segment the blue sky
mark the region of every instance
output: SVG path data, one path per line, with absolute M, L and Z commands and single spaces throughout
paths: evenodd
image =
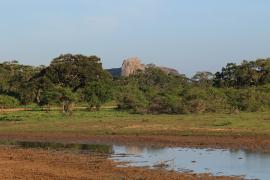
M 152 63 L 175 68 L 189 76 L 197 71 L 202 71 L 206 70 L 214 72 L 218 70 L 228 62 L 239 62 L 245 59 L 249 60 L 259 58 L 270 57 L 270 0 L 264 0 L 0 0 L 0 61 L 18 59 L 20 63 L 38 65 L 42 64 L 47 65 L 55 57 L 64 53 L 69 53 L 89 55 L 96 55 L 101 57 L 105 68 L 117 67 L 121 66 L 122 60 L 127 57 L 138 56 L 146 63 Z

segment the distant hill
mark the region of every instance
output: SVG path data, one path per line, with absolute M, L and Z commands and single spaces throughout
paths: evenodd
M 114 77 L 120 77 L 122 72 L 122 68 L 114 68 L 110 69 L 105 69 Z

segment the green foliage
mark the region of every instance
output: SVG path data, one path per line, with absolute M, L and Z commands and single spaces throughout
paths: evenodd
M 226 90 L 226 94 L 228 98 L 228 102 L 232 107 L 241 111 L 247 111 L 252 112 L 268 110 L 270 109 L 270 102 L 269 104 L 270 98 L 270 91 L 266 92 L 261 90 L 261 86 L 257 88 L 235 89 L 231 88 L 230 88 Z
M 112 92 L 110 88 L 109 84 L 102 82 L 95 82 L 95 81 L 90 83 L 82 90 L 83 96 L 83 100 L 88 103 L 90 111 L 94 107 L 97 109 L 95 110 L 100 110 L 100 106 L 105 103 L 112 98 Z
M 116 97 L 118 105 L 118 109 L 125 110 L 130 110 L 135 113 L 146 113 L 147 111 L 148 102 L 144 94 L 136 85 L 137 84 L 127 84 L 129 85 L 119 87 L 117 90 Z
M 0 106 L 2 109 L 5 108 L 13 108 L 19 105 L 19 101 L 15 98 L 10 96 L 4 95 L 0 95 Z
M 62 109 L 64 113 L 72 113 L 73 110 L 78 97 L 77 94 L 76 94 L 69 88 L 57 87 L 55 90 L 58 95 L 57 100 L 62 103 L 62 108 L 64 109 Z
M 41 97 L 40 98 L 40 103 L 38 103 L 42 106 L 47 105 L 52 105 L 61 103 L 60 99 L 61 95 L 61 93 L 54 89 L 49 89 L 47 90 L 46 90 L 43 92 Z
M 183 97 L 185 104 L 187 107 L 188 112 L 193 113 L 214 112 L 226 112 L 228 105 L 226 101 L 226 97 L 222 89 L 213 88 L 211 87 L 205 88 L 194 86 L 195 87 L 192 86 L 187 88 L 183 91 L 181 96 Z
M 41 72 L 41 76 L 46 76 L 51 82 L 60 86 L 72 88 L 73 91 L 75 91 L 86 86 L 89 83 L 96 81 L 110 81 L 112 78 L 107 71 L 103 70 L 102 65 L 99 58 L 95 56 L 89 56 L 77 55 L 65 54 L 67 55 L 62 55 L 56 58 L 51 62 L 50 66 L 45 69 Z
M 20 64 L 16 61 L 12 61 L 8 62 L 5 62 L 0 64 L 0 91 L 4 94 L 8 94 L 15 97 L 20 100 L 22 104 L 26 104 L 32 101 L 33 97 L 33 94 L 31 90 L 31 87 L 28 82 L 35 73 L 39 72 L 40 68 L 39 67 L 35 67 L 23 65 Z
M 120 87 L 117 91 L 118 99 L 118 105 L 119 109 L 128 109 L 138 113 L 151 113 L 155 114 L 164 113 L 176 113 L 183 112 L 182 104 L 181 99 L 178 95 L 182 88 L 183 84 L 187 84 L 186 78 L 182 76 L 178 76 L 166 73 L 157 68 L 152 68 L 147 68 L 144 72 L 139 72 L 125 79 L 119 80 L 123 82 L 117 85 Z
M 214 75 L 210 72 L 198 72 L 192 77 L 192 81 L 196 84 L 201 87 L 208 87 L 212 86 L 213 82 L 213 79 Z
M 118 105 L 118 109 L 125 110 L 136 113 L 166 114 L 200 113 L 217 112 L 229 113 L 241 111 L 246 111 L 250 112 L 270 110 L 270 59 L 259 59 L 255 61 L 244 61 L 239 65 L 232 63 L 228 63 L 221 71 L 214 74 L 210 72 L 198 72 L 190 79 L 182 75 L 169 74 L 154 66 L 149 66 L 143 71 L 139 71 L 128 77 L 121 77 L 113 79 L 111 75 L 103 69 L 99 58 L 95 56 L 89 56 L 65 54 L 54 59 L 48 67 L 42 66 L 38 67 L 21 65 L 17 61 L 13 61 L 0 63 L 0 93 L 9 96 L 1 96 L 1 104 L 2 108 L 16 107 L 20 104 L 27 105 L 35 103 L 40 106 L 45 106 L 62 105 L 63 112 L 67 113 L 71 113 L 76 103 L 83 105 L 88 104 L 90 111 L 93 107 L 98 110 L 102 105 L 110 100 L 114 101 Z
M 259 59 L 255 61 L 243 61 L 241 65 L 237 65 L 234 63 L 228 63 L 226 67 L 222 68 L 222 71 L 215 74 L 214 83 L 215 87 L 235 87 L 237 88 L 254 86 L 263 85 L 270 83 L 270 58 L 266 59 Z
M 151 99 L 148 109 L 148 112 L 155 114 L 174 114 L 185 113 L 186 111 L 185 107 L 182 101 L 181 97 L 178 96 L 173 94 L 169 94 L 165 95 L 158 95 Z
M 23 120 L 23 118 L 19 116 L 13 115 L 4 115 L 0 116 L 0 122 L 18 122 Z
M 62 105 L 62 109 L 64 113 L 72 113 L 73 110 L 76 102 L 78 101 L 78 94 L 73 92 L 70 88 L 65 88 L 60 86 L 56 86 L 56 87 L 47 90 L 43 92 L 41 98 L 40 105 L 46 105 L 50 107 L 52 105 Z
M 140 72 L 128 78 L 119 80 L 123 82 L 117 84 L 121 86 L 124 84 L 128 85 L 128 89 L 132 89 L 132 93 L 130 90 L 119 90 L 120 98 L 118 102 L 121 109 L 131 109 L 137 112 L 138 107 L 144 108 L 143 112 L 155 114 L 172 114 L 195 113 L 220 112 L 229 113 L 237 111 L 262 111 L 270 109 L 269 96 L 270 98 L 270 90 L 269 85 L 241 88 L 220 88 L 212 86 L 212 82 L 213 74 L 206 72 L 201 72 L 196 74 L 191 81 L 187 81 L 183 76 L 175 76 L 169 75 L 155 68 L 150 68 L 142 72 Z M 236 83 L 233 79 L 239 79 L 240 73 L 236 76 L 237 66 L 234 64 L 229 64 L 226 69 L 222 69 L 226 75 L 227 83 L 228 86 L 233 85 Z M 132 87 L 131 84 L 135 84 Z

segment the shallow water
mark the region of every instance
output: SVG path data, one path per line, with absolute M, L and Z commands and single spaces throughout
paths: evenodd
M 168 170 L 173 170 L 181 172 L 208 173 L 217 176 L 242 176 L 248 179 L 270 180 L 270 154 L 260 153 L 256 153 L 239 150 L 240 151 L 234 151 L 223 149 L 205 149 L 183 148 L 155 148 L 151 147 L 129 146 L 121 146 L 113 145 L 113 151 L 114 153 L 111 157 L 112 160 L 119 162 L 128 162 L 127 165 L 123 165 L 123 167 L 127 166 L 142 167 L 147 167 L 151 168 L 160 167 L 166 168 Z
M 185 148 L 163 148 L 139 146 L 112 145 L 94 144 L 89 143 L 81 144 L 71 144 L 47 142 L 7 141 L 0 141 L 0 145 L 11 145 L 26 148 L 37 148 L 57 150 L 70 150 L 79 151 L 83 153 L 99 153 L 108 154 L 111 159 L 117 162 L 124 162 L 124 164 L 119 167 L 125 167 L 132 166 L 137 167 L 160 168 L 164 168 L 168 170 L 174 170 L 180 172 L 207 173 L 217 176 L 241 176 L 247 179 L 251 179 L 270 180 L 270 154 L 264 153 L 243 151 L 243 150 L 234 151 L 226 149 L 207 149 Z

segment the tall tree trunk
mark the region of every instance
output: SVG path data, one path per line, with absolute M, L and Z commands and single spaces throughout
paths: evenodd
M 36 100 L 37 104 L 40 104 L 41 100 L 40 102 L 41 89 L 39 88 L 36 95 Z

